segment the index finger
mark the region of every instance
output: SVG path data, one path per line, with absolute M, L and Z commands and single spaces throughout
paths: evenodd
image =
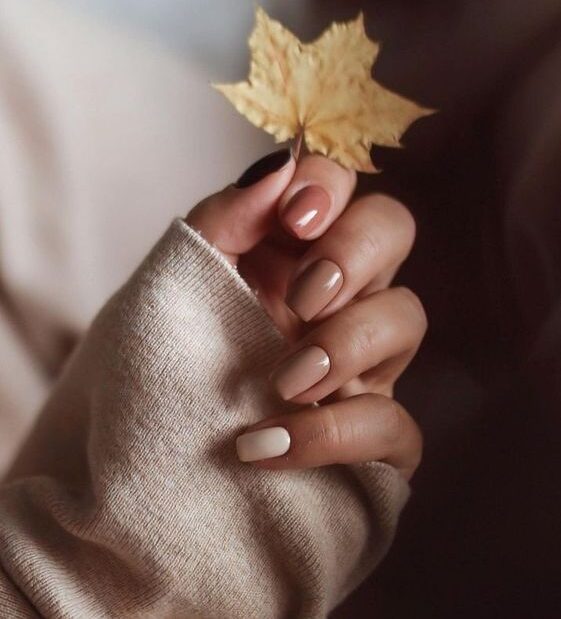
M 322 235 L 339 216 L 347 205 L 354 191 L 356 184 L 356 173 L 352 170 L 347 170 L 335 162 L 320 155 L 307 155 L 298 161 L 295 173 L 290 183 L 279 200 L 279 218 L 286 231 L 292 236 L 302 240 L 313 240 Z

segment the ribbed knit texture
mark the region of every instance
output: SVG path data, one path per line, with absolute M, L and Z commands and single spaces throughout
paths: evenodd
M 52 618 L 122 617 L 185 617 L 263 619 L 280 617 L 310 619 L 323 617 L 373 569 L 388 548 L 409 487 L 392 467 L 379 463 L 350 467 L 334 466 L 310 471 L 282 472 L 263 471 L 237 461 L 233 439 L 246 426 L 285 407 L 271 392 L 266 376 L 285 343 L 247 285 L 222 256 L 181 220 L 176 220 L 129 282 L 103 308 L 57 385 L 23 454 L 25 475 L 0 490 L 0 604 L 2 618 L 41 616 Z

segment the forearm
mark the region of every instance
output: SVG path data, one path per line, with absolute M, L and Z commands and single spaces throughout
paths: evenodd
M 334 467 L 298 472 L 267 472 L 238 462 L 232 440 L 244 426 L 279 411 L 280 404 L 268 391 L 265 376 L 284 343 L 247 286 L 225 260 L 182 222 L 177 221 L 127 284 L 104 308 L 66 370 L 19 462 L 17 478 L 0 493 L 0 534 L 7 603 L 14 608 L 33 606 L 42 616 L 174 616 L 178 614 L 237 617 L 322 617 L 372 569 L 388 547 L 408 487 L 389 465 L 374 463 L 355 468 Z

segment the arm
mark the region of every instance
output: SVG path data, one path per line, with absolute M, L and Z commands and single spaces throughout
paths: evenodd
M 382 463 L 301 471 L 267 471 L 239 464 L 231 445 L 242 428 L 280 409 L 270 396 L 264 378 L 283 341 L 245 283 L 223 257 L 181 221 L 176 221 L 132 278 L 102 310 L 51 397 L 20 462 L 17 478 L 0 490 L 1 606 L 17 617 L 31 607 L 42 616 L 133 616 L 322 617 L 364 577 L 387 550 L 408 487 L 394 468 Z

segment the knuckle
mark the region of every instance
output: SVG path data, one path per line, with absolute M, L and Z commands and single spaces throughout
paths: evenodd
M 386 251 L 385 244 L 377 233 L 367 226 L 361 226 L 343 231 L 344 245 L 352 250 L 346 255 L 351 268 L 354 267 L 359 274 L 365 262 L 370 263 L 376 263 Z
M 386 197 L 393 212 L 394 218 L 398 223 L 398 225 L 412 243 L 416 236 L 416 221 L 410 210 L 400 202 L 392 198 Z
M 366 410 L 373 413 L 377 412 L 378 408 L 383 401 L 388 399 L 378 393 L 369 392 L 355 396 L 355 400 L 359 402 L 361 406 L 364 406 Z
M 352 227 L 347 224 L 346 220 L 340 218 L 334 227 L 334 238 L 332 242 L 334 241 L 336 245 L 335 249 L 340 249 L 339 253 L 341 257 L 345 256 L 349 249 L 354 247 L 357 242 L 357 237 L 356 232 Z
M 357 256 L 363 261 L 366 259 L 370 262 L 374 262 L 378 260 L 386 254 L 388 253 L 386 245 L 381 238 L 380 235 L 367 228 L 356 232 L 355 251 Z
M 326 449 L 337 451 L 343 445 L 343 438 L 337 417 L 332 408 L 328 405 L 323 408 L 322 414 L 318 416 L 318 422 L 312 440 L 320 446 Z
M 383 215 L 385 219 L 391 222 L 392 227 L 400 232 L 400 235 L 404 235 L 411 246 L 416 236 L 416 221 L 410 210 L 402 203 L 396 199 L 386 194 L 377 194 L 373 196 L 377 208 L 370 212 L 376 212 Z
M 377 422 L 379 426 L 380 435 L 383 440 L 390 444 L 395 444 L 401 439 L 403 432 L 404 421 L 401 409 L 395 401 L 386 397 L 383 403 L 379 402 L 377 414 Z
M 417 327 L 419 332 L 424 335 L 428 328 L 428 318 L 426 312 L 422 303 L 418 296 L 410 289 L 402 286 L 395 289 L 395 292 L 398 296 L 401 306 L 406 313 L 408 319 L 413 321 Z
M 386 245 L 382 237 L 377 232 L 377 226 L 368 225 L 363 221 L 364 217 L 360 218 L 351 213 L 351 215 L 339 221 L 336 231 L 337 244 L 336 249 L 339 258 L 342 262 L 347 264 L 349 271 L 354 271 L 355 266 L 360 273 L 360 268 L 365 262 L 370 262 L 375 261 L 386 252 Z
M 364 405 L 372 414 L 372 418 L 376 425 L 377 434 L 380 440 L 389 444 L 393 444 L 400 440 L 403 433 L 404 422 L 402 409 L 394 400 L 381 394 L 369 393 L 357 397 L 364 398 Z
M 359 361 L 367 351 L 371 349 L 375 338 L 372 328 L 366 327 L 363 320 L 352 311 L 346 311 L 338 315 L 325 325 L 319 345 L 330 351 L 330 356 L 333 366 L 343 368 L 349 364 L 353 364 Z
M 354 361 L 359 365 L 361 359 L 367 359 L 371 357 L 373 349 L 377 346 L 381 336 L 382 327 L 375 322 L 370 320 L 355 320 L 353 324 L 348 329 L 346 335 L 346 339 Z
M 401 452 L 403 461 L 402 466 L 408 477 L 412 476 L 421 463 L 423 455 L 423 436 L 419 426 L 406 409 L 393 399 L 379 394 L 370 393 L 355 397 L 363 399 L 363 404 L 371 413 L 373 421 L 376 425 L 376 438 L 383 445 L 386 453 L 395 455 Z

